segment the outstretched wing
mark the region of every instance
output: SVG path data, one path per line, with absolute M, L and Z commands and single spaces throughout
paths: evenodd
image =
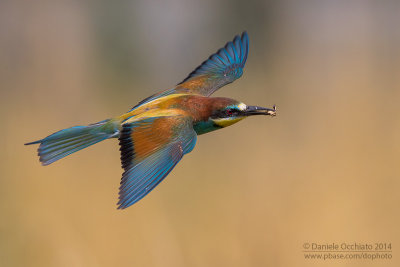
M 158 185 L 170 172 L 185 154 L 190 152 L 194 147 L 196 142 L 197 136 L 192 126 L 190 117 L 180 115 L 164 117 L 148 118 L 136 122 L 124 124 L 119 138 L 120 144 L 122 167 L 125 169 L 122 177 L 119 195 L 118 209 L 125 209 L 140 200 Z
M 212 55 L 185 78 L 182 82 L 177 85 L 176 90 L 178 92 L 183 92 L 203 95 L 208 96 L 210 95 L 221 87 L 234 81 L 242 76 L 243 70 L 247 59 L 249 47 L 249 41 L 247 33 L 243 31 L 241 37 L 237 36 L 232 41 L 227 43 L 223 48 L 219 49 L 216 53 Z
M 205 96 L 209 96 L 221 87 L 234 81 L 242 76 L 243 70 L 247 59 L 249 47 L 249 39 L 247 33 L 243 32 L 241 36 L 236 35 L 233 41 L 229 42 L 222 48 L 212 55 L 192 72 L 180 83 L 174 88 L 165 90 L 155 94 L 143 100 L 133 107 L 132 109 L 158 98 L 172 94 L 183 93 L 204 95 Z

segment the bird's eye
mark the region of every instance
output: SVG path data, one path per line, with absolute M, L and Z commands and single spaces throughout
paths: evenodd
M 227 113 L 225 114 L 229 116 L 233 114 L 233 110 L 232 109 L 228 109 L 224 112 Z

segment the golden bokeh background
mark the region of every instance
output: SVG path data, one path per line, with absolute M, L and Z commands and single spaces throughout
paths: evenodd
M 400 180 L 400 1 L 182 1 L 6 1 L 0 1 L 0 116 L 2 125 L 0 135 L 0 266 L 313 266 L 399 266 Z M 231 127 L 199 137 L 196 147 L 154 191 L 137 204 L 123 211 L 115 210 L 121 173 L 117 140 L 106 141 L 46 167 L 39 165 L 35 146 L 25 147 L 23 143 L 39 139 L 60 129 L 94 122 L 123 113 L 142 99 L 159 90 L 172 87 L 212 53 L 243 30 L 247 30 L 250 37 L 250 53 L 242 79 L 218 91 L 216 95 L 232 97 L 248 104 L 278 107 L 278 116 L 250 118 Z M 367 243 L 384 242 L 393 244 L 392 260 L 305 260 L 302 250 L 305 242 L 332 243 L 350 242 Z

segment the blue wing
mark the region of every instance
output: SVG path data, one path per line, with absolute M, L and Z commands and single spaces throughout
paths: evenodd
M 233 41 L 229 42 L 222 48 L 212 55 L 192 72 L 180 83 L 174 88 L 165 90 L 155 94 L 143 100 L 131 109 L 134 109 L 141 105 L 163 96 L 178 93 L 201 94 L 199 95 L 209 96 L 221 87 L 232 82 L 241 77 L 247 59 L 249 48 L 249 40 L 247 32 L 243 32 L 241 36 L 236 35 Z
M 197 136 L 192 126 L 189 118 L 182 116 L 174 116 L 172 117 L 162 117 L 145 119 L 139 122 L 124 124 L 120 135 L 121 155 L 122 166 L 125 170 L 122 177 L 119 195 L 118 209 L 124 209 L 132 205 L 141 199 L 154 189 L 172 170 L 185 154 L 189 153 L 194 147 L 196 142 Z
M 191 93 L 208 96 L 210 95 L 221 87 L 234 81 L 242 76 L 243 70 L 247 59 L 249 47 L 249 39 L 247 33 L 243 31 L 241 37 L 237 36 L 230 42 L 229 42 L 222 48 L 212 55 L 192 72 L 177 86 L 176 90 L 186 90 Z

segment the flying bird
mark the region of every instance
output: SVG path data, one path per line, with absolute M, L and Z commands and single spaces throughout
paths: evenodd
M 136 203 L 154 189 L 171 171 L 182 158 L 186 154 L 192 151 L 196 143 L 197 136 L 229 126 L 245 118 L 255 115 L 276 115 L 276 108 L 266 108 L 255 106 L 249 106 L 237 100 L 221 97 L 209 97 L 217 90 L 241 77 L 248 56 L 249 44 L 248 34 L 244 31 L 241 36 L 237 36 L 230 42 L 213 54 L 192 72 L 181 82 L 174 87 L 157 93 L 141 101 L 126 113 L 114 118 L 105 120 L 86 126 L 77 126 L 58 131 L 40 140 L 24 144 L 26 145 L 39 144 L 38 153 L 42 165 L 48 165 L 75 152 L 107 139 L 118 138 L 120 147 L 122 167 L 124 171 L 120 183 L 118 209 L 124 209 Z

